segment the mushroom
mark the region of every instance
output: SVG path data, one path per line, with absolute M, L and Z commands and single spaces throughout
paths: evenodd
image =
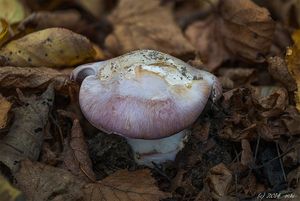
M 220 83 L 216 77 L 208 72 L 197 69 L 182 61 L 172 56 L 153 50 L 137 50 L 109 60 L 82 65 L 78 67 L 72 72 L 71 79 L 82 83 L 81 84 L 79 95 L 79 101 L 82 112 L 88 121 L 97 128 L 109 134 L 116 134 L 125 137 L 132 148 L 136 162 L 141 165 L 152 166 L 153 163 L 161 163 L 168 160 L 174 160 L 178 151 L 184 147 L 184 142 L 189 133 L 189 128 L 201 113 L 210 96 L 212 101 L 216 101 L 222 94 L 222 88 Z

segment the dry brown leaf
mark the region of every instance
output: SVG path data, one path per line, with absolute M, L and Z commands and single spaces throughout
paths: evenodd
M 58 67 L 73 66 L 85 62 L 94 60 L 95 52 L 92 45 L 89 40 L 85 37 L 63 28 L 49 28 L 29 34 L 19 39 L 11 41 L 7 44 L 0 50 L 0 54 L 5 57 L 8 61 L 8 65 L 20 67 L 38 67 L 42 66 L 49 67 Z
M 28 31 L 35 30 L 35 31 L 53 27 L 60 27 L 69 29 L 73 30 L 77 28 L 75 27 L 81 26 L 82 20 L 81 22 L 81 17 L 80 13 L 75 10 L 64 10 L 62 11 L 52 11 L 54 12 L 41 11 L 33 13 L 26 18 L 18 25 L 18 29 L 23 31 L 24 30 Z
M 233 177 L 231 171 L 222 163 L 219 164 L 210 169 L 209 173 L 208 178 L 207 178 L 210 189 L 212 193 L 213 198 L 218 199 L 219 199 L 227 194 L 231 185 L 232 179 Z
M 68 86 L 70 86 L 69 79 L 69 75 L 50 68 L 40 67 L 41 68 L 19 67 L 15 67 L 7 66 L 5 67 L 0 67 L 0 88 L 9 89 L 17 88 L 24 89 L 22 88 L 39 89 L 44 89 L 51 83 L 53 83 L 56 90 L 67 93 L 68 89 Z
M 105 42 L 109 50 L 114 54 L 119 55 L 137 49 L 153 49 L 181 57 L 188 57 L 193 54 L 194 50 L 188 41 L 184 37 L 174 20 L 170 8 L 160 4 L 160 0 L 141 0 L 137 1 L 131 0 L 120 0 L 118 6 L 111 15 L 110 18 L 114 26 L 114 32 L 108 36 Z
M 99 19 L 101 17 L 104 7 L 104 5 L 105 1 L 101 0 L 76 0 L 77 3 L 86 10 L 94 16 Z
M 258 6 L 250 0 L 228 0 L 219 2 L 218 10 L 206 19 L 205 20 L 196 22 L 192 24 L 187 28 L 186 33 L 187 37 L 200 53 L 204 63 L 212 70 L 219 66 L 223 61 L 236 58 L 249 60 L 253 62 L 261 62 L 265 61 L 264 56 L 268 53 L 272 43 L 272 37 L 274 33 L 275 25 L 269 14 L 268 10 Z
M 8 114 L 11 108 L 12 104 L 4 97 L 0 94 L 0 129 L 6 127 L 8 118 Z
M 242 139 L 241 142 L 242 149 L 241 158 L 241 164 L 249 167 L 254 161 L 253 155 L 249 141 L 245 139 Z
M 285 88 L 281 87 L 271 86 L 261 86 L 257 87 L 252 87 L 252 98 L 254 102 L 254 104 L 263 112 L 259 115 L 266 117 L 277 116 L 282 113 L 285 109 L 288 103 L 288 94 Z
M 297 89 L 296 83 L 294 79 L 292 77 L 288 70 L 287 65 L 284 59 L 278 56 L 274 56 L 276 57 L 269 57 L 267 60 L 269 65 L 268 66 L 268 70 L 272 77 L 276 80 L 280 82 L 285 86 L 288 91 L 293 91 Z
M 27 160 L 21 162 L 21 166 L 19 171 L 15 174 L 15 178 L 17 182 L 17 186 L 26 196 L 28 201 L 40 201 L 44 200 L 63 201 L 78 201 L 83 199 L 83 194 L 81 190 L 82 186 L 86 183 L 77 178 L 69 172 L 65 170 L 36 162 L 32 162 Z
M 92 169 L 92 163 L 90 157 L 89 159 L 89 154 L 87 145 L 85 141 L 83 132 L 78 119 L 74 119 L 72 128 L 71 133 L 71 139 L 67 140 L 64 146 L 63 159 L 64 163 L 63 164 L 64 167 L 68 170 L 74 175 L 80 178 L 87 180 L 87 181 L 96 179 L 95 175 Z
M 144 169 L 131 172 L 124 170 L 120 170 L 109 176 L 103 180 L 99 181 L 99 183 L 93 183 L 89 184 L 84 187 L 85 199 L 87 201 L 97 201 L 101 200 L 112 201 L 120 200 L 133 201 L 139 201 L 143 200 L 152 201 L 157 201 L 165 198 L 169 196 L 169 193 L 161 192 L 155 184 L 155 180 L 152 177 L 149 170 Z
M 294 44 L 292 47 L 288 48 L 286 55 L 286 60 L 288 67 L 288 69 L 296 83 L 297 83 L 297 92 L 296 90 L 295 95 L 296 105 L 299 112 L 300 110 L 300 30 L 298 30 L 294 32 L 292 36 L 294 43 Z
M 225 67 L 226 68 L 221 68 L 218 70 L 218 74 L 223 75 L 221 76 L 231 80 L 234 84 L 234 87 L 237 87 L 245 85 L 251 80 L 251 78 L 255 76 L 255 69 L 253 68 L 243 68 L 239 67 L 235 68 L 231 68 Z
M 19 166 L 19 161 L 26 159 L 37 160 L 39 156 L 43 141 L 45 129 L 44 129 L 48 121 L 48 116 L 53 104 L 54 100 L 54 93 L 53 86 L 49 85 L 48 89 L 40 96 L 36 97 L 34 95 L 29 97 L 24 97 L 20 91 L 19 93 L 20 99 L 24 104 L 21 106 L 13 109 L 14 115 L 14 121 L 12 125 L 9 130 L 8 134 L 1 139 L 0 144 L 0 161 L 8 167 L 13 173 L 17 171 Z
M 285 111 L 284 115 L 282 115 L 282 118 L 281 118 L 288 130 L 291 135 L 300 135 L 300 114 L 294 106 L 289 106 Z
M 290 26 L 299 27 L 300 25 L 300 0 L 261 0 L 257 2 L 261 3 L 264 6 L 268 8 L 276 18 L 276 19 L 280 20 L 285 24 Z

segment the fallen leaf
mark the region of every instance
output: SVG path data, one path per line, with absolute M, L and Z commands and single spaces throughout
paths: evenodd
M 2 18 L 6 20 L 9 24 L 13 24 L 18 22 L 22 20 L 26 17 L 26 9 L 20 0 L 0 0 L 0 18 Z
M 297 89 L 297 86 L 295 81 L 292 77 L 287 67 L 287 65 L 284 59 L 278 56 L 273 56 L 275 57 L 268 57 L 267 62 L 268 60 L 268 70 L 271 75 L 275 80 L 280 82 L 285 86 L 288 91 L 293 91 Z
M 99 19 L 100 18 L 102 14 L 104 9 L 104 5 L 105 1 L 101 0 L 76 0 L 77 3 L 86 10 L 90 13 L 95 17 Z
M 9 26 L 7 22 L 4 19 L 0 19 L 0 47 L 5 43 L 9 35 Z
M 85 183 L 77 178 L 69 172 L 65 170 L 47 165 L 37 162 L 33 162 L 26 160 L 21 162 L 20 169 L 15 175 L 16 182 L 16 186 L 25 194 L 28 201 L 40 201 L 45 200 L 62 201 L 60 200 L 69 201 L 78 201 L 83 199 L 83 194 L 81 189 Z
M 72 66 L 93 60 L 95 55 L 95 51 L 92 45 L 89 40 L 85 37 L 63 28 L 49 28 L 29 34 L 19 39 L 11 41 L 7 44 L 0 50 L 0 54 L 5 57 L 6 57 L 8 61 L 8 65 L 20 67 L 38 67 L 42 66 L 47 67 L 55 67 L 59 68 L 68 66 Z
M 300 135 L 300 114 L 294 106 L 289 106 L 285 111 L 285 112 L 282 116 L 282 118 L 281 118 L 289 132 L 289 134 L 294 135 Z
M 228 194 L 229 189 L 231 185 L 232 179 L 233 179 L 231 171 L 222 163 L 219 164 L 210 169 L 209 174 L 207 178 L 208 182 L 212 195 L 214 199 L 219 199 L 224 196 Z
M 300 30 L 298 30 L 294 32 L 292 36 L 294 43 L 295 44 L 291 47 L 287 49 L 286 58 L 288 69 L 296 83 L 297 83 L 297 90 L 295 93 L 295 97 L 296 105 L 299 112 L 300 110 Z
M 151 0 L 153 1 L 141 0 L 137 1 L 131 0 L 120 0 L 117 7 L 109 17 L 109 18 L 114 26 L 114 31 L 106 39 L 105 43 L 109 50 L 111 52 L 117 55 L 123 54 L 136 49 L 153 49 L 177 56 L 182 57 L 189 57 L 193 55 L 194 49 L 181 33 L 180 29 L 175 22 L 169 7 L 161 5 L 159 0 Z
M 54 101 L 54 93 L 53 86 L 49 85 L 48 89 L 39 97 L 32 96 L 28 97 L 21 97 L 24 95 L 20 94 L 20 100 L 25 103 L 21 106 L 13 109 L 14 117 L 15 115 L 14 121 L 7 135 L 2 138 L 0 142 L 0 161 L 8 167 L 13 173 L 17 171 L 19 166 L 20 161 L 28 158 L 32 160 L 37 160 L 39 156 L 43 141 L 44 129 L 46 125 L 48 120 L 48 116 Z
M 8 114 L 11 108 L 12 104 L 13 103 L 11 103 L 4 97 L 0 94 L 0 129 L 6 127 L 8 118 Z
M 113 201 L 119 200 L 138 201 L 144 200 L 151 201 L 157 201 L 165 198 L 171 195 L 165 192 L 160 191 L 155 184 L 155 180 L 151 176 L 150 171 L 146 169 L 131 172 L 124 170 L 120 170 L 111 175 L 97 183 L 88 184 L 84 187 L 85 201 L 96 201 L 100 200 Z
M 41 67 L 37 68 L 23 67 L 15 67 L 7 66 L 5 67 L 0 67 L 0 88 L 7 89 L 12 89 L 17 88 L 24 89 L 22 88 L 33 89 L 45 89 L 52 82 L 56 90 L 67 93 L 68 91 L 68 86 L 70 86 L 69 79 L 69 75 L 50 68 Z
M 212 70 L 219 66 L 222 62 L 231 59 L 244 59 L 259 63 L 265 61 L 264 55 L 268 53 L 272 43 L 272 37 L 274 33 L 275 24 L 271 18 L 267 9 L 258 6 L 249 0 L 227 0 L 225 1 L 219 1 L 218 10 L 204 20 L 195 22 L 188 27 L 186 31 L 186 35 L 199 52 L 204 63 Z
M 271 0 L 261 0 L 257 2 L 268 8 L 276 18 L 276 19 L 281 21 L 286 25 L 287 25 L 295 27 L 299 27 L 300 25 L 300 0 L 275 0 L 277 1 Z
M 233 81 L 235 87 L 243 86 L 250 82 L 251 78 L 256 75 L 255 69 L 253 68 L 243 68 L 239 67 L 235 68 L 231 68 L 225 67 L 227 68 L 221 68 L 218 70 L 218 74 L 222 75 L 222 77 L 225 77 Z
M 87 180 L 87 181 L 92 180 L 96 180 L 96 178 L 94 173 L 92 169 L 92 163 L 90 157 L 89 159 L 89 154 L 87 145 L 85 141 L 83 132 L 78 119 L 74 119 L 73 122 L 70 139 L 67 139 L 64 145 L 64 151 L 62 156 L 63 158 L 63 167 L 68 170 L 74 175 L 80 178 Z
M 53 27 L 57 27 L 66 28 L 71 30 L 75 30 L 77 26 L 81 26 L 82 22 L 80 13 L 75 10 L 64 10 L 62 11 L 57 11 L 51 12 L 45 11 L 41 11 L 33 13 L 19 23 L 18 28 L 18 29 L 22 31 L 26 30 L 27 32 L 33 30 L 35 31 Z
M 271 86 L 260 86 L 258 87 L 252 87 L 252 98 L 258 109 L 262 111 L 260 115 L 266 117 L 278 116 L 279 115 L 284 111 L 288 103 L 288 94 L 285 88 L 281 87 Z
M 248 166 L 249 167 L 254 161 L 253 155 L 249 141 L 245 139 L 242 139 L 241 142 L 242 149 L 241 158 L 241 164 L 245 166 Z
M 24 196 L 19 190 L 14 187 L 0 174 L 0 200 L 3 201 L 25 201 L 25 197 Z

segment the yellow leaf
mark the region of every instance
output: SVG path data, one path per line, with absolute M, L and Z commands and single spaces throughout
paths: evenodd
M 23 200 L 24 200 L 24 197 L 20 191 L 15 188 L 1 175 L 0 176 L 0 200 L 12 201 Z
M 8 116 L 8 112 L 10 111 L 12 104 L 8 101 L 1 95 L 0 96 L 0 129 L 5 127 L 7 123 Z
M 26 10 L 23 4 L 18 0 L 0 0 L 0 18 L 4 18 L 9 24 L 13 24 L 19 22 L 25 18 L 26 16 Z
M 295 98 L 297 110 L 300 111 L 300 29 L 296 31 L 295 31 L 292 36 L 294 43 L 294 45 L 293 46 L 288 48 L 287 51 L 286 56 L 286 60 L 288 67 L 288 69 L 297 84 L 297 90 L 295 93 Z
M 10 42 L 3 47 L 0 51 L 0 55 L 4 56 L 7 61 L 7 65 L 13 66 L 24 67 L 37 67 L 41 66 L 48 67 L 60 67 L 73 66 L 82 63 L 95 60 L 95 51 L 90 41 L 85 37 L 63 28 L 49 28 L 29 34 L 19 39 Z
M 6 41 L 7 37 L 9 34 L 9 26 L 7 22 L 3 19 L 0 19 L 0 48 L 2 44 Z

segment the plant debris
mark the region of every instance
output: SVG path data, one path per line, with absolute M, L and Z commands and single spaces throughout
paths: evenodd
M 116 0 L 112 1 L 96 0 L 56 0 L 52 1 L 20 0 L 0 0 L 0 201 L 80 200 L 87 201 L 99 200 L 158 201 L 189 201 L 286 200 L 295 201 L 300 199 L 300 11 L 300 0 L 184 0 Z M 177 154 L 176 160 L 154 165 L 151 169 L 135 163 L 134 154 L 124 138 L 113 134 L 109 135 L 97 129 L 87 121 L 79 106 L 79 85 L 70 80 L 70 75 L 74 68 L 82 64 L 110 59 L 137 49 L 154 49 L 177 57 L 199 69 L 207 70 L 216 75 L 222 84 L 223 92 L 221 99 L 216 102 L 209 100 L 201 115 L 190 127 L 191 132 L 186 141 L 185 147 Z

